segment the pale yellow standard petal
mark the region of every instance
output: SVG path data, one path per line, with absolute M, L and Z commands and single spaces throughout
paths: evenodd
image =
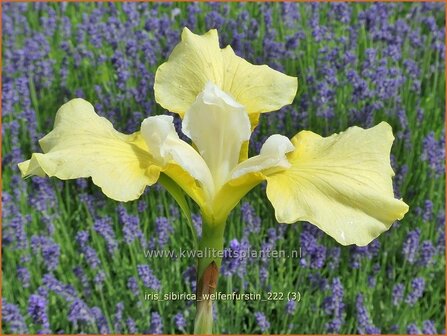
M 296 77 L 288 76 L 270 68 L 266 65 L 253 65 L 235 54 L 230 46 L 220 50 L 217 31 L 213 29 L 202 35 L 193 34 L 188 28 L 184 28 L 181 38 L 181 42 L 176 46 L 166 62 L 160 65 L 156 72 L 154 87 L 156 101 L 167 110 L 177 113 L 182 117 L 190 107 L 209 81 L 231 96 L 239 103 L 243 105 L 250 116 L 252 130 L 257 124 L 260 113 L 273 111 L 293 102 L 298 86 L 298 81 Z
M 181 41 L 174 49 L 166 62 L 159 66 L 156 72 L 155 78 L 154 89 L 156 101 L 167 110 L 177 113 L 181 116 L 186 112 L 195 100 L 198 94 L 203 90 L 206 83 L 210 81 L 216 85 L 221 86 L 223 79 L 223 63 L 221 51 L 219 44 L 217 31 L 214 29 L 203 35 L 197 35 L 192 33 L 188 28 L 184 28 L 181 37 Z
M 30 160 L 20 163 L 19 167 L 23 176 L 36 175 L 42 176 L 46 175 L 56 177 L 63 180 L 81 178 L 92 177 L 93 183 L 100 187 L 106 196 L 118 201 L 128 201 L 136 199 L 142 194 L 146 186 L 155 183 L 159 176 L 160 168 L 154 164 L 146 148 L 146 144 L 138 132 L 131 135 L 126 135 L 116 131 L 108 120 L 96 114 L 92 105 L 83 99 L 73 99 L 61 107 L 57 113 L 54 128 L 50 133 L 39 141 L 44 153 L 34 153 Z
M 393 170 L 390 165 L 390 150 L 394 139 L 391 128 L 387 123 L 383 122 L 373 128 L 367 129 L 352 127 L 341 133 L 325 138 L 308 131 L 302 131 L 292 139 L 295 149 L 288 157 L 291 168 L 267 177 L 267 195 L 275 210 L 277 220 L 282 223 L 293 223 L 297 221 L 308 221 L 315 225 L 344 245 L 354 244 L 364 246 L 390 227 L 395 220 L 401 219 L 408 210 L 408 205 L 402 201 L 394 198 L 392 183 Z
M 231 47 L 228 46 L 222 50 L 224 65 L 224 79 L 223 90 L 231 94 L 235 100 L 244 106 L 249 114 L 255 114 L 273 111 L 277 110 L 286 105 L 291 104 L 296 94 L 298 87 L 298 81 L 296 77 L 288 76 L 265 65 L 253 65 L 235 54 Z

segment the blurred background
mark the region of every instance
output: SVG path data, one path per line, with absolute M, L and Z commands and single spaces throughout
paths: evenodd
M 2 191 L 2 324 L 4 333 L 192 333 L 195 302 L 181 301 L 156 302 L 144 299 L 145 293 L 194 292 L 196 284 L 194 259 L 146 258 L 143 250 L 193 248 L 192 234 L 173 199 L 159 186 L 150 187 L 138 201 L 123 204 L 107 199 L 90 180 L 62 181 L 35 177 L 22 181 L 16 164 L 39 150 L 38 140 L 52 129 L 55 113 L 63 103 L 77 96 L 92 102 L 99 114 L 108 118 L 119 131 L 130 133 L 138 130 L 142 120 L 151 115 L 166 113 L 154 100 L 153 85 L 155 70 L 169 55 L 185 26 L 198 34 L 217 27 L 222 47 L 230 43 L 237 54 L 255 64 L 264 64 L 299 78 L 299 90 L 293 105 L 265 115 L 251 138 L 250 153 L 257 154 L 264 139 L 275 132 L 291 137 L 304 128 L 325 136 L 352 126 L 370 127 L 383 120 L 392 125 L 396 139 L 391 152 L 396 195 L 410 205 L 410 213 L 367 247 L 342 247 L 309 223 L 278 224 L 261 185 L 247 195 L 230 216 L 226 232 L 226 248 L 235 251 L 247 249 L 292 251 L 301 248 L 301 258 L 259 259 L 225 258 L 218 287 L 222 292 L 259 293 L 300 291 L 301 301 L 219 301 L 215 307 L 216 333 L 410 333 L 444 333 L 445 310 L 445 127 L 445 16 L 444 3 L 421 3 L 66 3 L 2 3 Z M 194 227 L 200 235 L 201 220 L 194 206 Z

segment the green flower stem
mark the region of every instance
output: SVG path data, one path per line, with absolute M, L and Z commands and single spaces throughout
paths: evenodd
M 223 250 L 225 222 L 216 224 L 204 221 L 202 227 L 202 237 L 199 243 L 198 256 L 197 279 L 197 290 L 196 313 L 194 334 L 212 334 L 213 322 L 213 301 L 210 295 L 214 294 L 216 290 L 219 271 L 223 254 Z

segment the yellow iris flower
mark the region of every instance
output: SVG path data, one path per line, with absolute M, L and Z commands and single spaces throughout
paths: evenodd
M 195 148 L 179 138 L 174 128 L 172 117 L 166 116 L 149 117 L 142 122 L 140 131 L 128 136 L 116 131 L 110 122 L 96 114 L 92 105 L 83 99 L 74 99 L 63 105 L 57 113 L 54 129 L 39 142 L 45 154 L 35 153 L 30 160 L 18 164 L 23 175 L 55 176 L 60 179 L 91 177 L 107 196 L 118 201 L 136 200 L 148 185 L 154 184 L 162 172 L 170 177 L 199 205 L 207 223 L 222 223 L 233 208 L 246 193 L 263 180 L 267 180 L 267 196 L 273 205 L 278 222 L 289 223 L 304 220 L 316 225 L 343 245 L 353 244 L 366 245 L 408 212 L 408 206 L 402 201 L 394 198 L 392 183 L 393 174 L 389 157 L 393 139 L 391 127 L 385 121 L 370 129 L 350 128 L 344 132 L 325 138 L 308 131 L 299 132 L 291 141 L 282 135 L 273 135 L 267 139 L 258 155 L 247 159 L 245 147 L 261 113 L 276 110 L 292 102 L 297 90 L 297 78 L 287 76 L 264 65 L 253 65 L 235 55 L 230 46 L 219 48 L 217 30 L 211 30 L 203 35 L 196 35 L 184 28 L 181 41 L 174 49 L 167 62 L 161 65 L 156 72 L 154 89 L 157 102 L 170 111 L 178 113 L 183 119 L 182 130 L 194 143 Z
M 408 205 L 394 197 L 392 182 L 393 171 L 390 165 L 390 152 L 394 137 L 390 126 L 385 121 L 370 129 L 352 127 L 343 132 L 325 138 L 309 131 L 302 131 L 290 140 L 284 136 L 276 134 L 266 140 L 257 156 L 248 158 L 248 141 L 261 113 L 277 110 L 293 101 L 298 87 L 297 78 L 285 75 L 264 65 L 253 65 L 236 55 L 229 45 L 223 49 L 219 47 L 217 31 L 211 30 L 203 35 L 196 35 L 184 28 L 180 42 L 174 49 L 167 62 L 163 63 L 156 72 L 154 89 L 156 101 L 165 108 L 181 116 L 183 133 L 191 139 L 194 147 L 179 138 L 175 130 L 172 117 L 164 115 L 149 117 L 142 121 L 140 131 L 127 135 L 117 132 L 108 120 L 96 114 L 92 105 L 83 99 L 74 99 L 63 105 L 57 113 L 54 129 L 39 142 L 44 153 L 34 153 L 30 160 L 20 163 L 19 167 L 23 175 L 53 176 L 63 180 L 90 177 L 106 196 L 118 201 L 136 200 L 146 188 L 166 176 L 194 200 L 200 207 L 204 220 L 203 233 L 199 248 L 203 250 L 208 247 L 222 249 L 226 217 L 244 195 L 262 181 L 267 181 L 267 196 L 274 208 L 277 221 L 284 224 L 308 220 L 343 245 L 366 245 L 391 226 L 394 221 L 402 218 L 408 210 Z M 220 258 L 206 257 L 199 261 L 198 278 L 201 292 L 207 289 L 206 279 L 217 280 L 216 267 L 220 265 Z M 210 333 L 212 329 L 211 303 L 206 301 L 197 306 L 196 333 Z

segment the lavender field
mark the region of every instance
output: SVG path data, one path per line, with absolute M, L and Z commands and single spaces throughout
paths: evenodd
M 48 333 L 192 334 L 196 302 L 185 300 L 156 301 L 147 298 L 149 293 L 194 293 L 196 289 L 195 260 L 191 258 L 148 257 L 146 251 L 192 249 L 195 243 L 186 219 L 169 193 L 160 186 L 149 187 L 138 201 L 122 203 L 107 199 L 90 180 L 62 181 L 51 178 L 22 179 L 17 164 L 40 150 L 38 140 L 52 129 L 57 108 L 72 98 L 81 97 L 93 103 L 97 112 L 111 121 L 117 130 L 128 133 L 136 131 L 146 116 L 169 113 L 154 101 L 154 75 L 158 66 L 165 61 L 179 40 L 183 26 L 200 35 L 212 28 L 218 28 L 221 46 L 231 45 L 236 54 L 255 64 L 264 64 L 298 78 L 299 88 L 293 104 L 276 112 L 263 114 L 251 140 L 250 153 L 257 153 L 267 136 L 277 132 L 291 137 L 303 129 L 326 136 L 355 125 L 367 128 L 386 120 L 392 127 L 396 138 L 392 150 L 395 194 L 411 207 L 405 218 L 366 247 L 342 246 L 310 223 L 278 224 L 261 185 L 248 194 L 230 216 L 225 234 L 225 245 L 228 250 L 302 250 L 296 258 L 223 258 L 219 289 L 229 293 L 300 292 L 300 300 L 219 300 L 215 310 L 215 333 L 376 334 L 445 334 L 445 11 L 443 3 L 172 3 L 2 3 L 2 328 L 4 334 Z M 200 237 L 201 217 L 191 201 L 193 227 Z

